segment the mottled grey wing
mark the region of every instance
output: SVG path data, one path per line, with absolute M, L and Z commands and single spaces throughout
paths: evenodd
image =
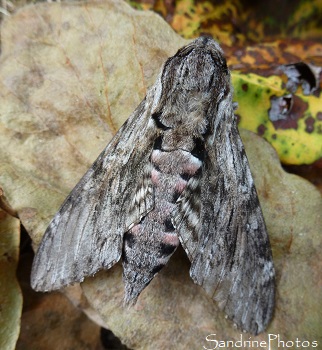
M 67 198 L 47 229 L 34 259 L 31 277 L 31 284 L 34 289 L 40 291 L 47 291 L 57 289 L 72 283 L 82 281 L 86 276 L 95 274 L 100 269 L 108 269 L 120 259 L 122 251 L 123 234 L 131 223 L 138 221 L 140 217 L 152 209 L 154 204 L 153 199 L 152 186 L 146 173 L 150 163 L 149 159 L 153 146 L 155 129 L 149 121 L 152 100 L 146 98 L 122 127 Z
M 215 121 L 214 140 L 206 144 L 205 161 L 199 179 L 195 178 L 189 183 L 178 207 L 174 220 L 181 242 L 189 257 L 191 262 L 190 274 L 195 283 L 200 285 L 218 302 L 219 306 L 236 325 L 243 330 L 256 334 L 264 330 L 272 316 L 274 304 L 274 282 L 275 276 L 269 240 L 260 206 L 249 167 L 247 158 L 234 120 L 224 119 Z

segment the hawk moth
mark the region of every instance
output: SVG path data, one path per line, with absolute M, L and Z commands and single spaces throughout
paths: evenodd
M 181 49 L 165 62 L 155 84 L 149 90 L 144 99 L 69 195 L 47 229 L 34 259 L 31 277 L 32 287 L 38 291 L 48 291 L 58 289 L 75 282 L 79 282 L 102 269 L 108 269 L 122 258 L 126 303 L 134 303 L 141 292 L 167 262 L 180 243 L 191 261 L 190 275 L 195 283 L 202 286 L 240 329 L 256 334 L 263 331 L 271 319 L 274 305 L 274 284 L 275 276 L 269 240 L 259 202 L 243 145 L 237 127 L 232 99 L 233 91 L 228 68 L 220 46 L 212 38 L 200 37 Z

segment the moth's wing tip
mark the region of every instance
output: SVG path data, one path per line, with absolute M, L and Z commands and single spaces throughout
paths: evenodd
M 265 289 L 263 289 L 263 293 L 259 295 L 254 292 L 255 298 L 244 301 L 244 304 L 252 305 L 248 308 L 240 307 L 240 298 L 231 294 L 231 290 L 230 286 L 225 284 L 219 285 L 215 288 L 211 288 L 210 286 L 203 286 L 203 287 L 216 303 L 219 309 L 225 313 L 225 317 L 234 323 L 235 327 L 241 331 L 249 333 L 253 335 L 257 335 L 265 331 L 269 325 L 273 317 L 274 306 L 275 302 L 275 279 L 273 276 Z M 240 309 L 240 312 L 236 311 Z
M 250 322 L 245 323 L 239 318 L 235 319 L 234 315 L 230 315 L 226 314 L 225 318 L 233 322 L 234 326 L 235 329 L 238 330 L 242 331 L 244 333 L 249 333 L 256 336 L 257 335 L 261 333 L 267 328 L 267 324 L 253 320 Z
M 58 289 L 60 288 L 55 288 L 54 286 L 50 285 L 50 286 L 46 283 L 39 279 L 35 280 L 31 279 L 31 287 L 34 291 L 39 292 L 50 292 L 54 290 Z
M 64 287 L 61 283 L 57 283 L 57 281 L 56 281 L 53 283 L 48 281 L 46 278 L 40 277 L 36 274 L 32 273 L 31 275 L 30 282 L 31 287 L 34 291 L 39 292 L 49 292 L 60 289 Z
M 206 276 L 200 273 L 200 268 L 190 270 L 190 275 L 194 282 L 202 287 L 206 292 L 216 303 L 219 309 L 224 312 L 227 318 L 234 323 L 239 330 L 245 331 L 253 335 L 259 334 L 265 331 L 269 325 L 273 317 L 275 301 L 275 275 L 273 270 L 271 274 L 265 273 L 266 278 L 261 278 L 257 288 L 253 285 L 251 289 L 247 289 L 242 292 L 242 285 L 236 288 L 236 283 L 239 279 L 234 277 L 215 283 L 218 279 L 214 277 L 212 278 L 203 278 Z M 240 279 L 244 280 L 245 278 Z
M 54 282 L 46 280 L 45 278 L 35 278 L 31 277 L 30 283 L 33 290 L 37 292 L 51 292 L 55 291 L 60 290 L 68 286 L 74 285 L 74 284 L 82 282 L 84 279 L 78 281 L 74 280 L 73 281 L 69 281 L 58 279 Z
M 32 289 L 38 292 L 50 292 L 54 291 L 59 290 L 67 286 L 77 282 L 74 278 L 67 278 L 70 276 L 54 276 L 51 270 L 47 270 L 45 266 L 39 264 L 37 260 L 35 260 L 32 269 L 30 279 L 30 284 Z

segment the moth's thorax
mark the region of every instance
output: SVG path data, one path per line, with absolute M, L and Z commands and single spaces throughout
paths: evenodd
M 191 96 L 179 94 L 176 98 L 176 96 L 172 97 L 174 101 L 172 103 L 166 104 L 159 116 L 160 121 L 166 126 L 173 129 L 177 129 L 177 132 L 185 134 L 191 134 L 204 133 L 204 132 L 208 125 L 208 118 L 207 120 L 208 111 L 212 101 L 210 94 L 205 94 L 201 97 L 197 92 Z
M 193 134 L 183 134 L 179 132 L 181 131 L 175 130 L 171 130 L 164 132 L 162 139 L 161 148 L 162 150 L 167 151 L 171 151 L 175 150 L 180 149 L 190 152 L 194 149 L 195 145 L 194 138 Z
M 195 148 L 195 141 L 196 139 L 204 141 L 204 136 L 208 133 L 210 125 L 206 117 L 207 113 L 203 110 L 194 109 L 196 110 L 184 110 L 177 114 L 171 118 L 172 113 L 167 112 L 156 113 L 152 116 L 154 121 L 159 130 L 159 135 L 160 135 L 155 144 L 155 148 L 161 149 L 165 151 L 172 151 L 180 149 L 190 152 Z

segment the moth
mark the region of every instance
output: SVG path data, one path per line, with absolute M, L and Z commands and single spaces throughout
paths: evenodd
M 32 287 L 38 291 L 51 291 L 79 281 L 103 269 L 109 269 L 122 258 L 125 295 L 125 303 L 134 303 L 142 291 L 169 260 L 180 243 L 191 261 L 190 275 L 194 282 L 203 287 L 225 313 L 240 329 L 256 334 L 263 331 L 271 319 L 274 306 L 274 283 L 275 275 L 268 235 L 243 144 L 239 135 L 234 114 L 233 91 L 228 68 L 220 46 L 210 37 L 200 37 L 181 49 L 166 61 L 156 81 L 140 104 L 69 195 L 47 229 L 34 259 L 31 277 Z

